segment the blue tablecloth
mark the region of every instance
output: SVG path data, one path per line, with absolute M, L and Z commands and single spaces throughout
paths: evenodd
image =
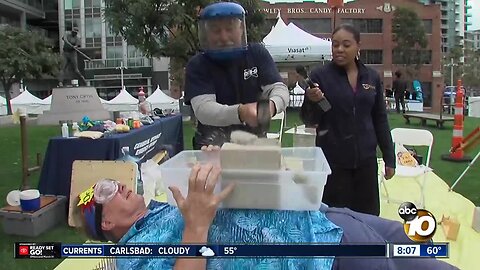
M 46 152 L 40 178 L 38 190 L 43 194 L 63 195 L 69 197 L 70 190 L 72 163 L 76 160 L 116 160 L 121 158 L 125 151 L 125 147 L 129 148 L 129 155 L 137 159 L 141 162 L 150 158 L 162 149 L 167 149 L 170 156 L 172 156 L 183 150 L 183 128 L 181 115 L 177 115 L 156 120 L 154 124 L 143 126 L 142 128 L 133 130 L 128 133 L 120 134 L 116 134 L 109 137 L 94 140 L 82 138 L 67 138 L 57 137 L 50 139 Z

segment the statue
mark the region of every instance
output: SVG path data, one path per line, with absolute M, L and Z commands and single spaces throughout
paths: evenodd
M 77 53 L 78 52 L 82 54 L 82 56 L 86 57 L 82 52 L 77 49 L 81 46 L 80 38 L 76 35 L 78 35 L 78 28 L 74 27 L 71 32 L 71 33 L 66 36 L 66 38 L 61 37 L 64 42 L 64 46 L 63 50 L 64 62 L 62 69 L 60 72 L 58 80 L 59 81 L 58 85 L 62 88 L 65 74 L 69 69 L 72 70 L 75 75 L 82 81 L 85 86 L 86 82 L 84 76 L 80 72 L 78 68 L 78 64 Z M 87 59 L 91 59 L 88 56 Z

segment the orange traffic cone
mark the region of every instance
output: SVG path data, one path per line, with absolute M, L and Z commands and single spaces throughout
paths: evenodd
M 472 160 L 471 158 L 464 155 L 464 151 L 462 147 L 458 147 L 458 145 L 461 145 L 463 141 L 463 132 L 464 124 L 463 126 L 464 116 L 463 112 L 464 108 L 464 93 L 462 87 L 462 81 L 458 79 L 457 86 L 455 105 L 454 124 L 453 128 L 452 145 L 449 154 L 442 155 L 442 159 L 450 161 L 464 162 L 468 162 Z

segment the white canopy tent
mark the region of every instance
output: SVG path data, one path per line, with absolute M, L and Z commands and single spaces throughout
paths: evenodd
M 171 97 L 166 94 L 157 86 L 156 90 L 146 99 L 152 106 L 152 109 L 157 108 L 164 110 L 162 109 L 172 109 L 176 112 L 180 111 L 179 110 L 179 101 Z
M 21 108 L 25 110 L 28 114 L 42 114 L 44 110 L 49 110 L 50 106 L 50 104 L 49 104 L 43 100 L 33 95 L 27 90 L 25 89 L 23 92 L 16 97 L 12 99 L 11 98 L 12 111 L 14 112 Z
M 133 96 L 124 89 L 122 89 L 118 95 L 110 101 L 106 101 L 106 103 L 102 102 L 105 108 L 110 111 L 137 111 L 138 109 L 138 99 L 134 98 Z
M 290 95 L 290 101 L 289 106 L 292 107 L 301 107 L 303 103 L 305 90 L 300 87 L 300 86 L 297 81 L 295 88 L 293 90 L 293 94 Z
M 331 41 L 314 36 L 304 31 L 291 22 L 287 26 L 280 16 L 278 16 L 277 22 L 270 32 L 263 40 L 266 48 L 270 53 L 275 62 L 307 62 L 325 60 L 331 60 Z
M 7 108 L 6 99 L 4 97 L 0 96 L 0 115 L 6 115 L 7 113 Z

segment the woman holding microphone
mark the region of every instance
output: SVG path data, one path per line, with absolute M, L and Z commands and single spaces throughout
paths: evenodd
M 384 100 L 382 85 L 379 75 L 376 71 L 366 66 L 359 60 L 360 50 L 360 34 L 352 25 L 342 25 L 334 30 L 332 37 L 332 50 L 333 60 L 329 63 L 312 71 L 310 78 L 315 87 L 308 88 L 305 94 L 306 98 L 302 106 L 301 117 L 304 123 L 310 125 L 317 125 L 317 132 L 316 145 L 322 148 L 333 172 L 328 178 L 322 201 L 331 207 L 346 207 L 356 211 L 379 216 L 380 210 L 378 180 L 378 168 L 376 154 L 377 144 L 380 148 L 385 164 L 385 178 L 390 179 L 395 173 L 395 159 L 394 148 L 390 132 Z M 323 105 L 327 100 L 331 107 L 327 111 Z

